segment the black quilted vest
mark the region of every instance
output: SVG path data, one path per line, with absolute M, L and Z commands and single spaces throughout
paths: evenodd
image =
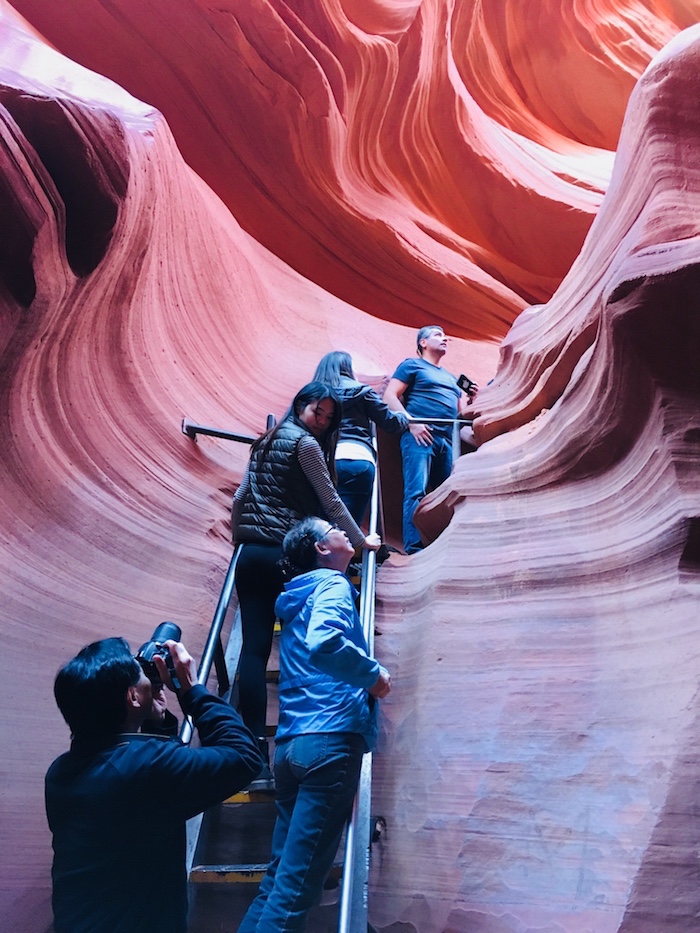
M 280 425 L 276 435 L 267 448 L 262 445 L 252 453 L 248 468 L 249 488 L 243 503 L 241 516 L 236 532 L 236 541 L 263 544 L 281 544 L 285 535 L 295 523 L 308 516 L 315 515 L 323 516 L 319 500 L 298 461 L 297 448 L 300 439 L 310 432 L 289 419 Z

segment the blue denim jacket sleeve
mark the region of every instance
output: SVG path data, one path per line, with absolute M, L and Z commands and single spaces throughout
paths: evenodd
M 379 662 L 368 656 L 367 645 L 361 627 L 359 617 L 352 598 L 351 584 L 342 574 L 336 574 L 324 581 L 315 592 L 306 635 L 306 643 L 312 663 L 321 671 L 352 686 L 368 688 L 374 685 L 379 675 L 380 667 Z

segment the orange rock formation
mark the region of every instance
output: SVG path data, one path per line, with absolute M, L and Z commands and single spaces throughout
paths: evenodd
M 452 480 L 423 504 L 421 520 L 434 545 L 412 561 L 396 559 L 381 570 L 379 652 L 395 674 L 377 766 L 377 808 L 389 821 L 388 839 L 373 861 L 372 919 L 383 931 L 658 931 L 692 928 L 698 913 L 696 787 L 698 502 L 698 30 L 681 34 L 656 58 L 632 96 L 607 197 L 598 216 L 628 98 L 651 57 L 699 13 L 695 0 L 623 0 L 576 4 L 394 0 L 223 0 L 214 7 L 192 0 L 71 0 L 71 4 L 16 0 L 14 7 L 70 61 L 41 41 L 5 2 L 0 9 L 0 199 L 6 231 L 0 243 L 0 387 L 4 661 L 2 927 L 24 933 L 48 928 L 50 843 L 42 811 L 42 773 L 69 740 L 50 693 L 55 669 L 88 640 L 121 633 L 138 645 L 163 618 L 176 618 L 195 652 L 202 645 L 230 553 L 226 511 L 247 451 L 208 439 L 195 445 L 178 431 L 181 416 L 255 433 L 269 411 L 280 412 L 326 350 L 345 347 L 366 377 L 379 380 L 413 349 L 413 327 L 434 319 L 452 330 L 449 366 L 490 385 L 478 398 L 480 451 L 460 460 Z

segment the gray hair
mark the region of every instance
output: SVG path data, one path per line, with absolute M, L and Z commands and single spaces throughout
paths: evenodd
M 417 353 L 422 356 L 423 352 L 423 349 L 420 344 L 423 339 L 427 339 L 434 330 L 445 331 L 441 325 L 427 325 L 420 328 L 417 334 Z

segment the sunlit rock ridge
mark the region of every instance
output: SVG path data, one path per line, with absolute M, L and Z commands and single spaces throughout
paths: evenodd
M 321 353 L 349 349 L 362 376 L 378 383 L 414 348 L 414 327 L 436 320 L 454 335 L 446 364 L 485 385 L 475 407 L 478 452 L 461 458 L 450 481 L 425 501 L 418 521 L 432 545 L 418 558 L 393 557 L 379 575 L 377 652 L 395 676 L 375 763 L 375 812 L 387 817 L 388 832 L 372 859 L 370 918 L 382 933 L 582 933 L 687 931 L 700 924 L 697 719 L 700 549 L 698 329 L 700 7 L 692 0 L 564 3 L 438 0 L 237 0 L 210 5 L 190 0 L 19 0 L 0 6 L 0 206 L 0 366 L 3 685 L 3 802 L 0 925 L 19 933 L 49 930 L 50 841 L 42 810 L 42 773 L 69 738 L 51 697 L 54 671 L 85 642 L 120 633 L 137 646 L 163 618 L 178 620 L 193 651 L 200 652 L 230 555 L 227 507 L 245 464 L 246 448 L 204 438 L 196 445 L 179 431 L 182 416 L 255 434 L 311 374 Z

